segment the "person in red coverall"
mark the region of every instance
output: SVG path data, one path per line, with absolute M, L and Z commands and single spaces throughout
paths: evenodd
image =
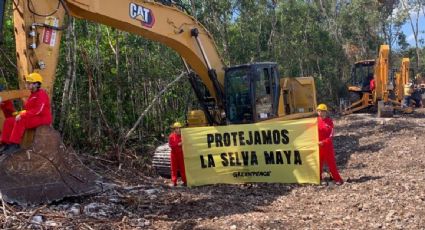
M 2 111 L 6 119 L 7 118 L 12 117 L 15 112 L 15 107 L 14 109 L 13 101 L 11 100 L 2 101 L 1 96 L 0 99 L 0 108 Z M 0 85 L 0 91 L 1 93 L 4 89 L 4 87 L 1 83 Z
M 180 129 L 182 126 L 180 122 L 176 122 L 171 126 L 173 130 L 169 137 L 169 145 L 171 149 L 171 179 L 174 187 L 175 186 L 177 185 L 177 180 L 178 170 L 180 173 L 180 175 L 183 182 L 183 186 L 186 186 L 187 184 L 185 172 L 184 160 L 182 146 L 181 132 Z
M 16 116 L 7 118 L 6 119 L 3 125 L 3 131 L 1 135 L 1 141 L 6 144 L 5 150 L 1 153 L 6 154 L 11 154 L 20 150 L 20 144 L 24 133 L 26 129 L 38 127 L 44 125 L 51 125 L 52 119 L 49 96 L 44 89 L 40 89 L 43 80 L 41 75 L 37 73 L 31 73 L 26 78 L 25 87 L 32 92 L 24 105 L 24 110 L 18 112 Z
M 5 118 L 13 117 L 15 112 L 15 107 L 14 109 L 13 101 L 11 100 L 2 101 L 2 99 L 0 96 L 0 109 L 1 109 L 3 113 Z M 6 145 L 7 144 L 3 143 L 2 144 L 0 147 L 0 153 L 4 151 L 6 147 Z M 1 93 L 4 89 L 3 85 L 0 84 L 0 91 Z
M 370 91 L 374 91 L 375 89 L 375 81 L 373 77 L 370 81 Z
M 332 178 L 335 182 L 336 185 L 342 185 L 343 181 L 338 172 L 335 157 L 335 153 L 333 145 L 333 130 L 334 126 L 332 120 L 328 115 L 328 110 L 326 104 L 321 104 L 317 107 L 318 119 L 319 146 L 320 172 L 320 180 L 322 180 L 323 168 L 324 164 L 327 164 Z

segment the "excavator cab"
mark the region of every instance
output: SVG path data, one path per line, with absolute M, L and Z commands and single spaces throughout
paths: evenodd
M 231 67 L 226 69 L 224 89 L 226 97 L 226 118 L 228 124 L 241 124 L 254 123 L 277 117 L 278 102 L 280 90 L 279 89 L 279 83 L 277 63 L 265 62 L 263 63 L 258 63 L 248 64 Z
M 365 92 L 370 91 L 370 82 L 373 78 L 375 62 L 375 60 L 363 60 L 365 61 L 360 61 L 355 63 L 352 68 L 351 75 L 351 77 L 349 81 L 350 84 L 349 89 L 350 93 L 353 92 Z
M 365 60 L 359 61 L 353 64 L 351 71 L 351 78 L 347 81 L 347 85 L 349 97 L 342 100 L 340 104 L 342 113 L 347 114 L 367 108 L 373 104 L 372 98 L 373 94 L 371 84 L 371 80 L 375 78 L 376 61 L 372 59 L 373 60 Z

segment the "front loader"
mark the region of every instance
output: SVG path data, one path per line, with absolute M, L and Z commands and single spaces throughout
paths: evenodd
M 351 77 L 348 86 L 349 98 L 341 101 L 341 112 L 345 115 L 364 110 L 371 109 L 377 112 L 377 117 L 389 117 L 393 116 L 395 110 L 408 111 L 401 107 L 401 101 L 403 97 L 403 88 L 408 80 L 409 68 L 409 58 L 403 58 L 400 72 L 396 73 L 395 79 L 391 79 L 389 71 L 389 54 L 390 50 L 388 45 L 380 45 L 379 54 L 377 60 L 365 60 L 357 62 L 353 65 Z M 372 85 L 374 82 L 374 88 Z

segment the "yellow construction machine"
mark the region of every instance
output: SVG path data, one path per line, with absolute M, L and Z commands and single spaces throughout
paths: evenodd
M 189 126 L 204 125 L 218 125 L 252 123 L 312 116 L 316 106 L 315 86 L 312 78 L 281 78 L 278 72 L 278 65 L 273 62 L 252 63 L 230 67 L 226 67 L 220 57 L 213 39 L 209 32 L 195 19 L 167 1 L 163 4 L 152 1 L 131 0 L 13 0 L 13 6 L 17 64 L 21 89 L 26 75 L 32 72 L 40 73 L 44 78 L 43 86 L 52 95 L 62 31 L 66 29 L 70 16 L 89 20 L 106 25 L 159 42 L 175 50 L 182 58 L 189 73 L 189 79 L 201 106 L 201 110 L 189 113 Z M 49 127 L 41 127 L 33 131 L 34 135 L 27 134 L 26 143 L 21 151 L 11 155 L 3 155 L 0 160 L 0 191 L 6 201 L 21 203 L 40 203 L 60 199 L 67 196 L 74 196 L 99 191 L 98 181 L 99 177 L 80 163 L 74 153 L 64 147 L 57 132 Z M 2 91 L 0 95 L 3 100 L 25 98 L 29 93 L 23 89 L 16 91 Z M 208 90 L 208 98 L 202 92 L 202 86 Z M 203 84 L 199 87 L 198 81 Z
M 273 114 L 272 98 L 269 92 L 268 86 L 264 86 L 264 82 L 258 81 L 254 81 L 255 89 L 252 90 L 250 84 L 242 79 L 228 79 L 233 82 L 225 84 L 228 90 L 226 94 L 227 96 L 226 100 L 228 108 L 226 114 L 228 124 L 237 124 L 259 122 L 272 122 L 276 120 L 286 120 L 304 118 L 314 116 L 316 105 L 316 91 L 313 77 L 287 77 L 281 79 L 276 86 L 276 90 L 274 94 L 278 94 L 277 108 L 277 114 Z M 153 159 L 153 165 L 159 175 L 166 177 L 170 177 L 170 148 L 166 142 L 156 148 Z M 187 118 L 187 127 L 193 127 L 206 126 L 208 123 L 205 114 L 202 110 L 194 110 L 188 111 Z M 254 90 L 255 90 L 257 97 L 254 101 L 250 98 Z M 251 112 L 253 107 L 256 113 Z
M 392 116 L 394 112 L 394 109 L 402 110 L 401 105 L 404 96 L 403 89 L 409 78 L 409 64 L 410 62 L 408 58 L 403 58 L 401 67 L 399 72 L 396 73 L 395 79 L 391 79 L 389 71 L 389 57 L 390 51 L 388 45 L 380 45 L 379 54 L 377 60 L 365 60 L 357 62 L 353 65 L 352 70 L 351 77 L 348 83 L 349 98 L 341 101 L 341 110 L 343 114 L 349 114 L 371 108 L 377 110 L 377 117 L 385 117 Z M 408 112 L 405 108 L 403 111 Z
M 403 100 L 404 96 L 404 92 L 403 87 L 407 84 L 409 83 L 410 79 L 409 80 L 410 66 L 410 59 L 408 58 L 403 58 L 402 61 L 400 68 L 395 74 L 395 85 L 397 86 L 394 91 L 395 93 L 395 99 L 397 103 L 401 104 Z

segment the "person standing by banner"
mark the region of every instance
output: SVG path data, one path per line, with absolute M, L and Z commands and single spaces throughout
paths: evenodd
M 173 130 L 169 137 L 169 145 L 171 149 L 171 181 L 172 179 L 173 186 L 177 186 L 177 180 L 178 170 L 180 173 L 180 175 L 183 182 L 183 186 L 186 186 L 187 184 L 185 172 L 184 160 L 182 146 L 181 131 L 180 129 L 182 126 L 180 122 L 175 122 L 171 127 Z
M 319 148 L 320 170 L 320 180 L 322 180 L 323 166 L 327 163 L 332 178 L 335 182 L 336 185 L 342 185 L 343 181 L 338 171 L 335 158 L 335 153 L 333 145 L 333 130 L 334 126 L 332 120 L 328 115 L 328 109 L 325 104 L 321 104 L 317 106 L 318 120 L 319 142 Z

